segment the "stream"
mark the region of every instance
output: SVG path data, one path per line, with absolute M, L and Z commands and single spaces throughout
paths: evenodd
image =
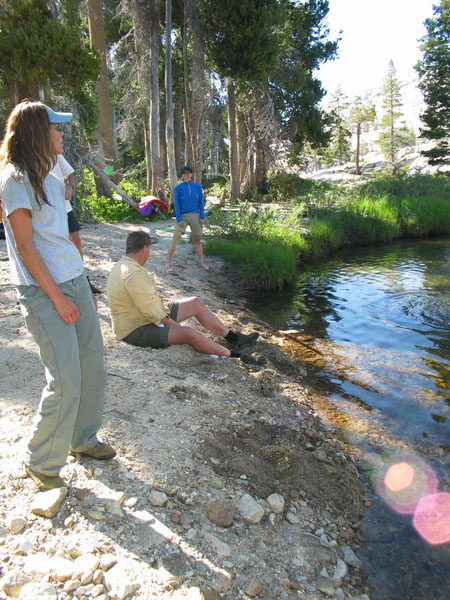
M 352 454 L 368 489 L 371 503 L 362 520 L 363 537 L 359 554 L 363 562 L 362 572 L 372 600 L 442 600 L 450 597 L 450 239 L 404 240 L 388 246 L 346 250 L 325 262 L 306 265 L 292 288 L 286 292 L 249 298 L 249 308 L 281 333 L 272 339 L 298 360 L 306 371 L 305 383 L 313 392 L 317 408 L 326 423 Z

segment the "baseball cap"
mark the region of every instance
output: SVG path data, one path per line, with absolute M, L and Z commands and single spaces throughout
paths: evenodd
M 50 122 L 50 123 L 54 123 L 56 124 L 61 123 L 65 123 L 71 120 L 74 114 L 70 113 L 66 113 L 53 111 L 52 109 L 47 106 L 45 106 Z
M 183 171 L 190 171 L 192 174 L 193 170 L 192 167 L 189 165 L 185 165 L 181 167 L 180 172 L 183 173 Z

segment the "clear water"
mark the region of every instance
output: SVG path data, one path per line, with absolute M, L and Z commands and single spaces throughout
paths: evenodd
M 398 514 L 379 497 L 373 485 L 377 472 L 397 457 L 409 457 L 423 462 L 436 478 L 439 491 L 450 491 L 450 240 L 404 241 L 391 246 L 347 251 L 324 263 L 307 266 L 299 276 L 294 291 L 250 300 L 250 307 L 262 318 L 283 332 L 275 340 L 300 361 L 307 372 L 306 383 L 314 392 L 317 404 L 323 416 L 354 455 L 368 483 L 373 503 L 363 519 L 364 539 L 360 554 L 365 563 L 364 572 L 373 600 L 450 598 L 450 543 L 432 547 L 418 535 L 412 526 L 412 516 Z

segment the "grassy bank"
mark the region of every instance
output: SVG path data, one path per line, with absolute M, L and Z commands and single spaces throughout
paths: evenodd
M 403 237 L 407 238 L 450 235 L 450 179 L 443 176 L 416 176 L 412 177 L 383 177 L 351 190 L 341 186 L 317 183 L 293 186 L 294 190 L 290 199 L 274 207 L 245 203 L 233 212 L 216 211 L 209 219 L 210 233 L 206 239 L 205 253 L 221 255 L 225 260 L 238 262 L 245 270 L 251 284 L 263 289 L 281 289 L 295 280 L 298 264 L 326 257 L 342 248 L 384 244 Z M 274 193 L 272 197 L 280 198 L 280 193 Z

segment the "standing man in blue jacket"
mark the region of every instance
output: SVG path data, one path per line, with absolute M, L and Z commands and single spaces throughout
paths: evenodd
M 176 186 L 174 192 L 174 205 L 175 209 L 176 223 L 171 244 L 168 250 L 166 261 L 166 270 L 170 269 L 170 261 L 176 249 L 177 245 L 188 225 L 193 236 L 195 250 L 197 254 L 200 266 L 209 271 L 209 267 L 205 265 L 201 240 L 202 230 L 205 218 L 204 211 L 204 204 L 203 191 L 200 184 L 192 181 L 192 167 L 188 165 L 184 165 L 181 169 L 182 183 Z

